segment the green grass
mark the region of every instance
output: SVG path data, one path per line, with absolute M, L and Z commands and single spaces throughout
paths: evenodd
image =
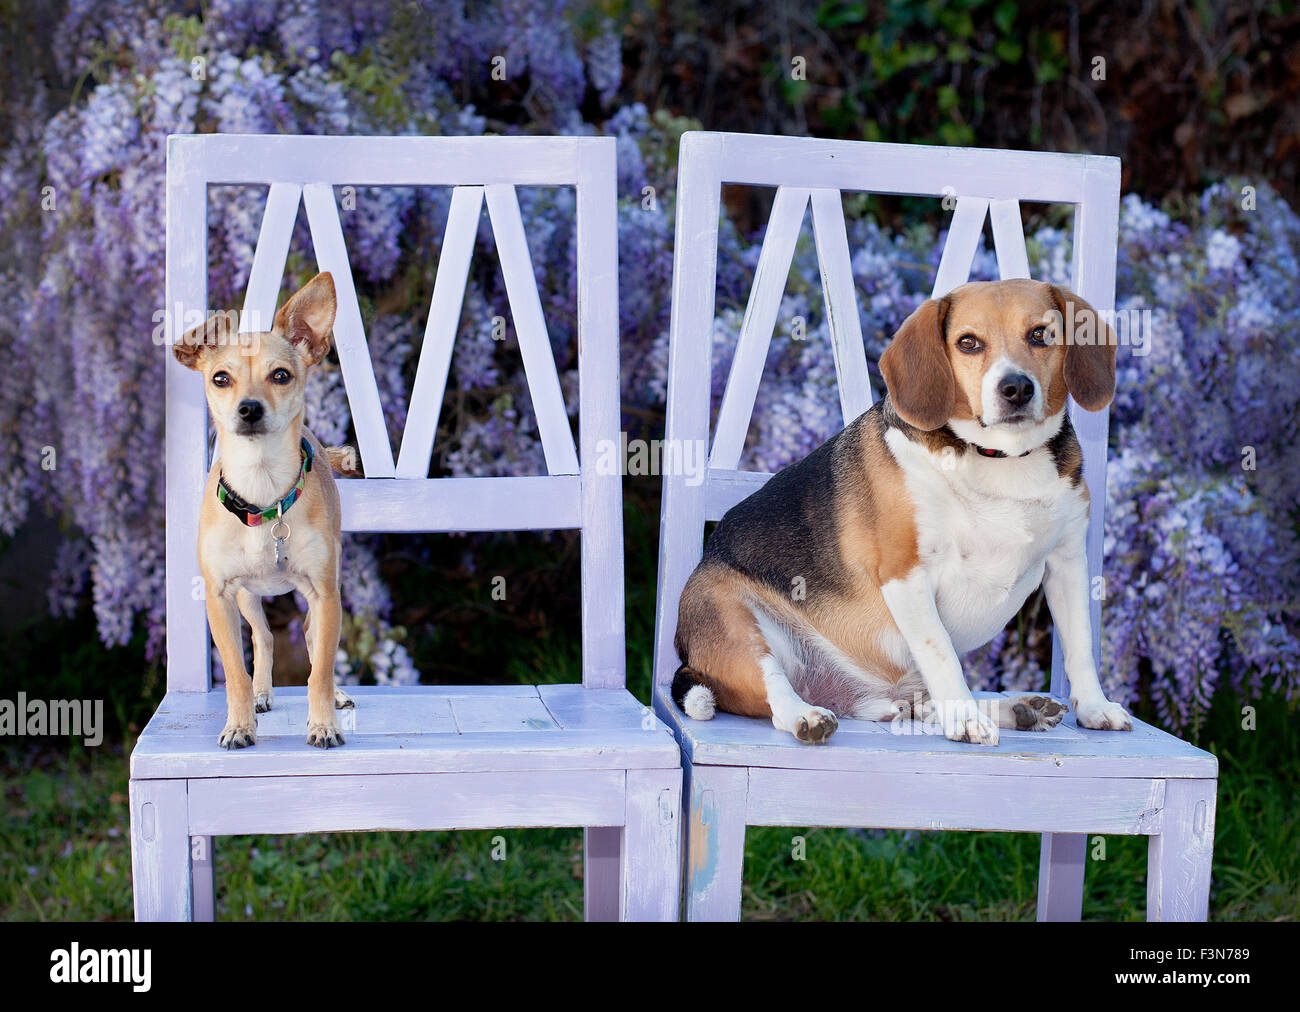
M 105 697 L 110 739 L 97 750 L 48 740 L 0 749 L 0 920 L 130 919 L 131 909 L 127 758 L 130 739 L 154 706 L 162 687 L 156 673 L 141 680 L 140 645 L 108 651 L 96 644 L 91 620 L 85 615 L 71 623 L 44 621 L 0 637 L 0 698 L 12 698 L 19 688 L 46 698 Z M 224 920 L 575 920 L 582 915 L 582 833 L 577 829 L 229 837 L 216 844 L 217 917 Z M 747 834 L 743 918 L 758 920 L 1024 920 L 1035 914 L 1039 837 L 1025 834 L 751 828 Z M 1293 708 L 1278 699 L 1256 700 L 1258 730 L 1242 730 L 1240 704 L 1221 693 L 1197 742 L 1219 756 L 1221 770 L 1211 914 L 1212 919 L 1300 920 L 1300 824 L 1292 817 L 1300 786 L 1300 737 Z M 535 605 L 520 594 L 508 616 L 484 610 L 466 628 L 448 612 L 471 598 L 487 573 L 510 571 L 490 553 L 523 555 L 511 564 L 527 569 L 548 551 L 557 576 L 577 576 L 572 545 L 512 541 L 490 549 L 474 577 L 430 583 L 431 608 L 446 637 L 465 636 L 452 660 L 470 674 L 481 655 L 481 681 L 574 681 L 581 672 L 576 644 L 563 620 L 529 636 L 513 631 Z M 1113 836 L 1090 841 L 1084 918 L 1140 921 L 1145 915 L 1146 839 Z M 656 544 L 649 505 L 627 512 L 629 689 L 648 701 Z M 424 582 L 431 574 L 412 570 L 406 577 Z M 415 620 L 417 656 L 425 652 Z M 539 582 L 539 600 L 551 592 Z

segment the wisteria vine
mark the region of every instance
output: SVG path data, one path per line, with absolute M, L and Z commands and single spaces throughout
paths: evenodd
M 194 17 L 183 3 L 73 0 L 56 34 L 60 71 L 86 84 L 60 109 L 39 88 L 0 151 L 0 217 L 6 239 L 0 291 L 0 442 L 10 466 L 0 470 L 0 531 L 12 535 L 35 509 L 59 516 L 66 527 L 49 590 L 52 611 L 65 614 L 89 593 L 103 642 L 119 645 L 143 627 L 150 657 L 158 657 L 163 635 L 161 350 L 150 338 L 163 291 L 164 138 L 181 132 L 481 134 L 487 132 L 603 133 L 618 139 L 621 351 L 624 408 L 643 417 L 660 409 L 665 396 L 675 149 L 684 122 L 619 100 L 623 73 L 617 25 L 572 13 L 558 0 L 502 0 L 472 5 L 441 0 L 212 0 Z M 1172 216 L 1131 194 L 1123 203 L 1118 268 L 1119 308 L 1152 309 L 1151 354 L 1120 353 L 1107 498 L 1103 680 L 1118 700 L 1150 700 L 1168 727 L 1195 725 L 1220 690 L 1248 700 L 1269 689 L 1294 702 L 1300 693 L 1297 429 L 1300 425 L 1300 217 L 1267 187 L 1221 182 Z M 359 188 L 343 222 L 391 438 L 399 440 L 448 202 L 446 192 Z M 498 322 L 510 318 L 498 270 L 475 257 L 434 471 L 460 475 L 539 473 L 544 466 L 517 348 Z M 773 470 L 807 453 L 841 424 L 815 251 L 807 234 L 799 244 L 755 412 L 743 465 Z M 862 215 L 848 222 L 863 332 L 872 369 L 890 335 L 928 291 L 943 236 L 924 224 L 896 236 Z M 350 616 L 339 661 L 345 678 L 407 683 L 419 677 L 391 619 L 394 604 L 369 540 L 355 536 L 345 550 L 344 605 Z M 573 201 L 571 191 L 521 190 L 521 202 L 562 385 L 575 389 Z M 214 188 L 209 196 L 211 303 L 239 305 L 260 223 L 265 190 Z M 1045 686 L 1046 608 L 966 658 L 974 683 L 985 688 Z M 713 391 L 720 396 L 760 242 L 721 222 Z M 308 422 L 327 443 L 347 439 L 351 423 L 341 373 L 327 362 L 308 384 Z M 1035 277 L 1068 283 L 1069 237 L 1061 228 L 1042 228 L 1028 240 Z M 476 107 L 491 105 L 494 57 L 520 82 L 527 123 L 489 121 Z M 289 291 L 315 271 L 309 235 L 300 217 L 284 289 Z M 993 253 L 980 250 L 973 277 L 997 277 Z M 146 505 L 131 516 L 101 507 L 107 496 Z M 479 249 L 492 249 L 485 219 Z

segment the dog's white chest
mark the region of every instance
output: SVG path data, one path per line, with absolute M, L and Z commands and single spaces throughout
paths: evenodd
M 267 596 L 277 595 L 293 589 L 295 585 L 289 566 L 293 537 L 281 542 L 280 553 L 281 563 L 277 565 L 276 545 L 269 523 L 245 529 L 234 548 L 238 556 L 232 561 L 240 573 L 242 585 L 252 593 Z
M 254 594 L 262 596 L 274 596 L 296 589 L 305 570 L 311 570 L 306 561 L 320 552 L 319 537 L 307 524 L 293 525 L 293 516 L 287 515 L 289 535 L 280 545 L 281 564 L 277 564 L 275 540 L 269 522 L 251 528 L 238 522 L 222 525 L 228 529 L 222 538 L 220 553 L 211 565 L 213 576 L 221 582 L 233 581 Z
M 981 459 L 970 455 L 945 469 L 920 456 L 926 451 L 910 446 L 894 453 L 902 463 L 915 508 L 919 555 L 933 588 L 938 612 L 958 654 L 982 645 L 1003 628 L 1042 581 L 1047 557 L 1059 544 L 1070 523 L 1086 524 L 1087 502 L 1059 475 L 1049 454 L 1038 453 L 1026 458 Z

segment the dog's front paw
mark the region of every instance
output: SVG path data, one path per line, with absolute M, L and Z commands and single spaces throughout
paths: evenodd
M 334 747 L 344 745 L 345 741 L 337 724 L 332 719 L 328 722 L 309 721 L 308 728 L 307 743 L 318 748 L 328 749 Z
M 981 713 L 971 717 L 962 718 L 945 725 L 945 736 L 950 740 L 975 744 L 996 746 L 999 741 L 998 725 Z
M 336 686 L 334 690 L 334 705 L 336 709 L 350 709 L 355 707 L 355 702 L 350 696 L 341 689 Z
M 269 712 L 273 707 L 273 690 L 268 690 L 265 692 L 260 692 L 256 694 L 254 699 L 255 707 L 255 712 L 260 713 Z
M 248 747 L 256 744 L 256 725 L 255 720 L 251 725 L 229 722 L 219 736 L 218 742 L 219 746 L 227 750 Z
M 805 744 L 819 745 L 826 743 L 838 727 L 838 720 L 832 711 L 820 707 L 815 707 L 797 719 L 793 733 L 796 739 Z
M 1010 700 L 1010 712 L 1016 730 L 1042 731 L 1057 726 L 1068 709 L 1065 704 L 1048 696 L 1038 695 L 1024 695 Z
M 1099 701 L 1081 704 L 1073 698 L 1071 703 L 1076 713 L 1077 723 L 1082 727 L 1100 730 L 1132 731 L 1132 718 L 1123 706 L 1103 698 Z
M 946 738 L 953 741 L 987 745 L 997 745 L 999 740 L 998 724 L 981 710 L 973 698 L 965 700 L 926 701 L 922 707 L 922 718 L 925 722 L 941 724 Z

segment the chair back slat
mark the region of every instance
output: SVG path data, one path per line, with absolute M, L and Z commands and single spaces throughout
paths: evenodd
M 831 336 L 843 420 L 845 427 L 871 407 L 872 397 L 854 284 L 841 195 L 838 190 L 818 189 L 812 192 L 813 224 L 827 318 Z
M 933 286 L 932 298 L 940 298 L 969 279 L 970 272 L 980 241 L 989 203 L 988 198 L 958 196 Z
M 207 313 L 207 188 L 212 185 L 270 185 L 244 303 L 247 328 L 270 329 L 300 200 L 304 206 L 319 268 L 333 273 L 338 305 L 333 334 L 366 477 L 338 481 L 345 531 L 414 532 L 581 530 L 583 684 L 602 687 L 624 686 L 621 468 L 600 467 L 620 445 L 615 141 L 610 138 L 542 137 L 367 137 L 185 135 L 168 138 L 166 284 L 168 344 Z M 428 479 L 427 475 L 483 203 L 487 203 L 549 473 L 539 476 Z M 453 186 L 449 217 L 398 459 L 394 461 L 334 193 L 335 186 Z M 210 689 L 210 649 L 196 548 L 199 506 L 207 474 L 208 417 L 201 378 L 168 356 L 166 371 L 167 563 L 168 690 L 203 691 Z M 580 450 L 574 443 L 515 190 L 516 185 L 575 187 L 577 204 L 579 428 Z
M 265 332 L 271 330 L 300 202 L 302 186 L 291 183 L 274 183 L 270 187 L 255 250 L 240 320 L 240 332 Z
M 1115 280 L 1118 243 L 1118 214 L 1120 179 L 1120 159 L 1085 156 L 1082 195 L 1074 214 L 1072 274 L 1071 289 L 1101 313 L 1113 311 L 1115 303 Z M 1091 500 L 1086 550 L 1090 580 L 1090 618 L 1095 657 L 1100 665 L 1101 603 L 1098 582 L 1105 580 L 1102 575 L 1109 411 L 1087 412 L 1070 399 L 1069 414 L 1083 448 L 1085 481 Z M 1051 692 L 1062 697 L 1069 695 L 1060 641 L 1054 630 Z
M 579 433 L 582 468 L 582 650 L 584 686 L 599 688 L 624 687 L 626 662 L 621 467 L 610 475 L 599 465 L 620 442 L 621 417 L 618 289 L 619 275 L 616 180 L 617 176 L 616 149 L 612 140 L 596 143 L 579 166 L 576 205 L 578 236 L 577 240 L 579 364 Z
M 726 512 L 763 486 L 772 477 L 771 473 L 739 470 L 723 470 L 709 469 L 705 481 L 704 520 L 710 522 L 720 520 Z
M 581 486 L 578 475 L 537 476 L 455 477 L 373 481 L 349 479 L 338 483 L 344 518 L 343 530 L 361 533 L 395 532 L 438 533 L 582 529 Z
M 421 405 L 421 410 L 409 415 L 402 439 L 396 469 L 397 478 L 427 478 L 428 472 L 463 304 L 473 250 L 483 203 L 484 187 L 458 186 L 453 190 L 425 333 L 411 395 L 412 403 Z
M 549 474 L 578 474 L 578 462 L 534 274 L 515 189 L 512 185 L 494 184 L 486 187 L 486 198 L 531 397 Z
M 197 556 L 199 506 L 208 471 L 208 416 L 202 376 L 175 363 L 170 348 L 190 326 L 202 322 L 207 306 L 207 184 L 197 150 L 176 144 L 170 137 L 167 150 L 167 180 L 165 272 L 165 321 L 167 336 L 165 375 L 165 507 L 166 623 L 167 689 L 205 692 L 211 684 L 204 587 Z
M 783 289 L 790 262 L 784 251 L 803 216 L 802 194 L 810 198 L 828 318 L 835 350 L 840 401 L 846 424 L 871 404 L 840 192 L 847 191 L 957 199 L 932 290 L 936 298 L 968 280 L 987 216 L 991 219 L 1000 277 L 1030 276 L 1020 209 L 1021 200 L 1075 205 L 1073 289 L 1100 312 L 1113 310 L 1119 191 L 1119 162 L 1116 158 L 688 131 L 682 138 L 679 165 L 666 429 L 668 445 L 709 444 L 709 404 L 721 184 L 728 183 L 779 188 L 736 357 L 704 477 L 665 471 L 661 519 L 654 672 L 657 685 L 670 681 L 678 663 L 673 643 L 681 591 L 702 553 L 704 526 L 763 485 L 771 475 L 738 469 L 772 325 L 756 318 L 748 335 L 755 306 L 779 305 L 781 291 L 757 290 L 774 228 L 779 229 L 773 255 Z M 1107 412 L 1084 412 L 1071 400 L 1069 410 L 1084 450 L 1086 480 L 1091 496 L 1088 543 L 1089 575 L 1099 578 L 1105 483 Z M 1054 648 L 1052 692 L 1067 695 L 1058 641 Z M 1100 652 L 1100 601 L 1094 592 L 1092 606 L 1094 651 Z
M 345 384 L 359 451 L 366 476 L 373 479 L 393 477 L 395 472 L 391 446 L 387 432 L 376 379 L 366 340 L 362 318 L 332 184 L 310 183 L 303 187 L 303 197 L 316 256 L 321 270 L 332 273 L 336 293 L 337 309 L 334 325 L 334 347 L 338 356 Z
M 1028 280 L 1030 273 L 1019 200 L 991 200 L 989 211 L 1000 278 L 1005 279 L 1020 278 Z
M 710 467 L 734 469 L 739 461 L 796 246 L 810 194 L 806 188 L 780 187 L 776 193 L 755 272 L 754 280 L 719 411 L 710 460 Z

